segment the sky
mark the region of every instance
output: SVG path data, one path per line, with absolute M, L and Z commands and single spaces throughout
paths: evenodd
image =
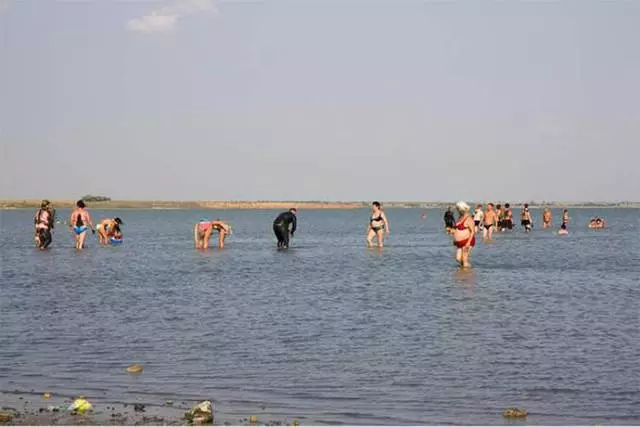
M 131 200 L 307 200 L 640 201 L 640 1 L 553 1 L 257 0 L 253 1 L 177 0 L 0 0 L 0 199 L 75 199 L 88 194 Z

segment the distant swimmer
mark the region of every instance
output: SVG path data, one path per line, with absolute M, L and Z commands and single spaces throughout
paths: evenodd
M 520 215 L 521 221 L 521 226 L 524 227 L 526 233 L 532 230 L 533 220 L 529 209 L 529 205 L 525 203 Z
M 483 225 L 483 238 L 491 240 L 492 236 L 493 230 L 497 224 L 498 218 L 497 213 L 495 212 L 493 203 L 489 203 L 487 206 L 487 210 L 484 216 Z
M 99 242 L 104 245 L 111 243 L 111 239 L 117 231 L 120 234 L 122 234 L 120 227 L 123 223 L 119 217 L 115 217 L 101 220 L 95 227 L 98 237 Z M 121 238 L 115 240 L 122 240 Z
M 502 231 L 508 230 L 512 230 L 513 228 L 513 212 L 511 208 L 509 203 L 506 203 L 504 207 L 503 214 L 503 226 Z
M 374 237 L 377 237 L 378 247 L 383 247 L 384 243 L 384 235 L 390 235 L 389 224 L 386 215 L 382 210 L 380 202 L 374 201 L 372 204 L 371 214 L 367 234 L 367 243 L 370 248 Z
M 474 214 L 474 223 L 476 228 L 476 232 L 480 232 L 480 226 L 483 221 L 484 215 L 483 208 L 482 204 L 478 204 L 476 207 Z
M 562 223 L 564 224 L 568 224 L 570 220 L 568 209 L 565 208 L 563 211 L 562 218 Z
M 588 225 L 588 228 L 593 229 L 598 229 L 605 228 L 606 224 L 606 222 L 602 219 L 600 217 L 596 217 L 591 219 Z
M 35 239 L 38 249 L 43 250 L 47 248 L 52 243 L 52 235 L 51 231 L 54 227 L 55 221 L 55 211 L 48 200 L 43 200 L 40 208 L 36 213 L 34 218 L 35 234 Z
M 456 203 L 456 207 L 459 213 L 459 218 L 452 233 L 454 246 L 456 247 L 456 260 L 463 268 L 471 267 L 469 260 L 472 247 L 475 247 L 475 225 L 473 219 L 469 213 L 470 209 L 469 205 L 462 201 Z
M 76 204 L 77 208 L 72 213 L 70 219 L 71 231 L 73 231 L 75 235 L 75 246 L 77 250 L 83 249 L 86 238 L 86 233 L 90 228 L 94 234 L 95 232 L 89 213 L 86 209 L 85 203 L 80 199 Z
M 504 222 L 503 223 L 503 218 L 504 212 L 502 207 L 501 204 L 497 204 L 496 207 L 496 212 L 498 220 L 497 223 L 497 230 L 500 231 L 502 230 Z
M 550 209 L 547 207 L 544 208 L 542 219 L 543 221 L 543 228 L 550 228 L 552 225 L 552 215 Z
M 203 218 L 194 226 L 194 236 L 196 248 L 208 249 L 209 245 L 209 241 L 213 231 L 219 231 L 218 242 L 218 247 L 223 250 L 225 242 L 227 236 L 232 234 L 231 227 L 226 223 L 218 219 L 213 222 Z
M 455 227 L 455 219 L 454 214 L 452 211 L 451 207 L 448 207 L 446 213 L 445 211 L 444 216 L 445 228 L 448 233 Z
M 273 229 L 277 239 L 277 247 L 280 249 L 289 247 L 290 236 L 293 237 L 297 227 L 297 208 L 291 208 L 290 210 L 279 214 L 273 223 Z M 291 229 L 288 228 L 291 224 Z

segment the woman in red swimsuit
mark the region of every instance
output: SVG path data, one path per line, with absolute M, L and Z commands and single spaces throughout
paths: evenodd
M 462 267 L 466 268 L 471 267 L 469 260 L 471 248 L 475 246 L 475 226 L 473 218 L 470 214 L 470 209 L 469 205 L 462 201 L 455 204 L 460 216 L 452 233 L 454 246 L 457 248 L 456 253 L 456 260 Z

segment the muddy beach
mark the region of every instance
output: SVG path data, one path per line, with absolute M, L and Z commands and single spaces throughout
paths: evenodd
M 68 408 L 75 400 L 70 396 L 60 396 L 52 395 L 49 399 L 44 398 L 44 393 L 15 391 L 11 393 L 0 393 L 0 425 L 36 425 L 41 426 L 50 425 L 193 425 L 184 415 L 199 402 L 180 401 L 150 402 L 108 402 L 86 398 L 93 406 L 92 410 L 82 414 L 71 412 Z M 262 419 L 259 414 L 250 414 L 243 417 L 217 412 L 214 405 L 213 417 L 213 425 L 264 425 L 273 426 L 298 425 L 299 421 L 295 418 L 283 420 Z

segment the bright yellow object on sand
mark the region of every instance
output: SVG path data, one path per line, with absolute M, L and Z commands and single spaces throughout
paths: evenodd
M 77 398 L 68 409 L 71 411 L 82 414 L 87 412 L 88 411 L 93 409 L 92 404 L 83 398 Z

